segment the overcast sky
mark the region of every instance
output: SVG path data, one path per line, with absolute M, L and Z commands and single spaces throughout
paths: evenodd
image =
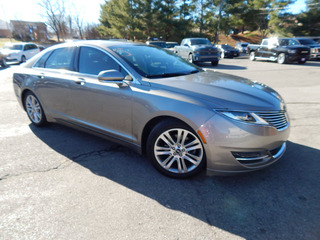
M 40 0 L 0 0 L 0 19 L 5 20 L 13 20 L 36 21 L 45 21 L 45 18 L 41 17 L 42 9 L 38 4 Z M 68 7 L 69 5 L 71 10 L 79 12 L 85 22 L 94 23 L 98 23 L 100 14 L 100 5 L 106 1 L 104 0 L 64 0 L 64 1 Z M 305 10 L 305 0 L 297 0 L 296 2 L 290 9 L 292 13 L 298 13 Z

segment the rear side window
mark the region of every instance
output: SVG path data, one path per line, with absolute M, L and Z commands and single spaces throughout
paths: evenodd
M 97 75 L 102 71 L 114 69 L 119 71 L 121 70 L 119 65 L 109 56 L 105 53 L 97 49 L 89 47 L 81 47 L 80 51 L 79 60 L 79 72 L 82 73 L 88 74 Z
M 47 60 L 45 61 L 44 66 L 46 68 L 54 69 L 58 69 L 73 70 L 73 58 L 74 48 L 72 47 L 70 48 L 62 48 L 54 50 Z
M 50 52 L 52 51 L 48 52 L 41 57 L 34 66 L 34 67 L 43 68 L 45 67 L 45 63 L 47 59 L 52 52 Z

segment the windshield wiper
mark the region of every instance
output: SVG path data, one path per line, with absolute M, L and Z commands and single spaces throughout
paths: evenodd
M 166 73 L 160 74 L 150 75 L 146 75 L 147 78 L 159 78 L 164 77 L 162 78 L 169 77 L 173 77 L 187 75 L 195 73 L 197 73 L 200 71 L 198 70 L 194 70 L 190 72 L 185 73 L 187 72 L 179 73 Z

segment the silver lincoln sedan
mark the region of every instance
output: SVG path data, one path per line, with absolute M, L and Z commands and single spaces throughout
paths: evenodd
M 14 92 L 19 102 L 34 125 L 40 127 L 49 122 L 56 122 L 69 125 L 98 135 L 132 148 L 140 153 L 145 154 L 157 170 L 170 177 L 183 178 L 192 176 L 207 168 L 207 173 L 220 174 L 228 174 L 246 172 L 261 169 L 277 161 L 285 153 L 287 139 L 289 135 L 289 121 L 284 101 L 278 93 L 266 85 L 242 78 L 213 71 L 206 71 L 186 61 L 172 53 L 154 46 L 126 42 L 98 40 L 100 41 L 81 41 L 57 45 L 47 49 L 31 59 L 13 75 Z

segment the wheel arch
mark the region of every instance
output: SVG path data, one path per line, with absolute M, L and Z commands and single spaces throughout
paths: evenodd
M 149 120 L 143 129 L 141 139 L 141 151 L 144 156 L 146 154 L 146 150 L 147 140 L 153 127 L 160 123 L 161 122 L 167 120 L 174 120 L 180 122 L 184 124 L 190 128 L 193 129 L 191 126 L 184 121 L 178 118 L 166 115 L 162 115 L 164 116 L 158 116 L 153 118 Z M 198 134 L 196 133 L 195 133 L 196 135 Z

